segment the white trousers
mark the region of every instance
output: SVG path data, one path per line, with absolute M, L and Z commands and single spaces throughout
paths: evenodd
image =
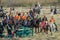
M 55 24 L 54 23 L 50 23 L 50 29 L 51 31 L 55 31 Z

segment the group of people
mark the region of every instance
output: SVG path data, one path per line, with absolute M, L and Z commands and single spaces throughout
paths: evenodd
M 38 11 L 34 8 L 33 10 L 30 8 L 29 12 L 25 13 L 27 14 L 26 16 L 24 12 L 20 13 L 18 11 L 14 14 L 17 14 L 14 16 L 11 12 L 11 10 L 9 14 L 10 15 L 7 15 L 5 14 L 2 19 L 2 22 L 0 22 L 0 37 L 4 37 L 2 35 L 4 31 L 4 29 L 7 29 L 7 32 L 8 36 L 14 36 L 12 34 L 16 33 L 16 29 L 17 31 L 20 25 L 21 26 L 32 28 L 34 32 L 34 28 L 35 29 L 35 33 L 46 32 L 44 33 L 48 34 L 48 30 L 50 30 L 51 34 L 53 31 L 58 31 L 57 25 L 56 25 L 54 17 L 52 16 L 50 20 L 48 20 L 45 14 L 43 18 L 42 17 L 38 18 L 37 17 L 35 18 L 37 12 L 38 14 L 38 16 L 40 12 L 38 7 Z M 37 5 L 34 6 L 37 7 Z M 11 31 L 14 30 L 13 32 Z

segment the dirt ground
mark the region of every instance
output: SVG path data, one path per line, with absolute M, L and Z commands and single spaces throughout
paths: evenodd
M 46 34 L 40 33 L 36 33 L 38 34 L 34 33 L 34 36 L 27 37 L 23 38 L 17 38 L 19 37 L 10 39 L 11 40 L 60 40 L 60 14 L 56 14 L 55 16 L 54 14 L 55 21 L 56 19 L 56 23 L 58 26 L 58 31 L 53 33 L 52 37 L 50 32 L 49 31 L 48 36 Z M 48 19 L 50 19 L 51 15 L 52 14 L 44 14 L 47 15 Z M 1 39 L 0 37 L 0 40 L 10 40 L 6 38 L 3 38 Z M 42 17 L 44 15 L 39 15 L 39 17 Z M 1 17 L 0 20 L 1 22 Z

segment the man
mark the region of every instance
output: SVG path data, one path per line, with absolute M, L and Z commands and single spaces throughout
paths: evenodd
M 18 25 L 19 21 L 21 18 L 20 13 L 16 13 L 15 18 L 14 16 L 14 21 L 15 25 Z
M 27 18 L 23 12 L 21 18 L 24 20 L 28 19 Z
M 38 34 L 40 31 L 39 30 L 40 26 L 39 28 L 39 23 L 41 22 L 41 18 L 38 18 L 36 21 L 36 26 L 35 30 L 39 29 L 38 30 Z
M 3 37 L 3 31 L 4 29 L 2 24 L 1 23 L 0 21 L 0 37 Z
M 34 19 L 34 13 L 36 13 L 32 11 L 30 7 L 29 14 L 32 19 Z
M 3 12 L 3 6 L 1 6 L 0 11 L 0 17 L 3 17 L 4 13 Z
M 35 4 L 35 7 L 33 8 L 33 12 L 35 12 L 39 14 L 40 14 L 40 8 L 41 8 L 39 4 Z
M 12 38 L 12 29 L 11 25 L 7 24 L 7 29 L 9 39 L 11 36 Z
M 54 14 L 57 14 L 57 10 L 55 6 L 54 10 Z
M 4 27 L 6 27 L 7 23 L 7 18 L 5 16 L 2 21 Z
M 52 36 L 53 31 L 54 33 L 56 29 L 55 30 L 56 27 L 54 23 L 55 23 L 55 20 L 53 16 L 51 16 L 50 23 L 50 31 Z

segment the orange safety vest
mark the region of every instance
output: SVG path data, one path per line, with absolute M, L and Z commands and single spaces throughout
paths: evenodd
M 25 20 L 26 20 L 26 16 L 22 16 L 22 19 Z
M 21 17 L 17 15 L 13 18 L 16 20 L 20 20 Z

